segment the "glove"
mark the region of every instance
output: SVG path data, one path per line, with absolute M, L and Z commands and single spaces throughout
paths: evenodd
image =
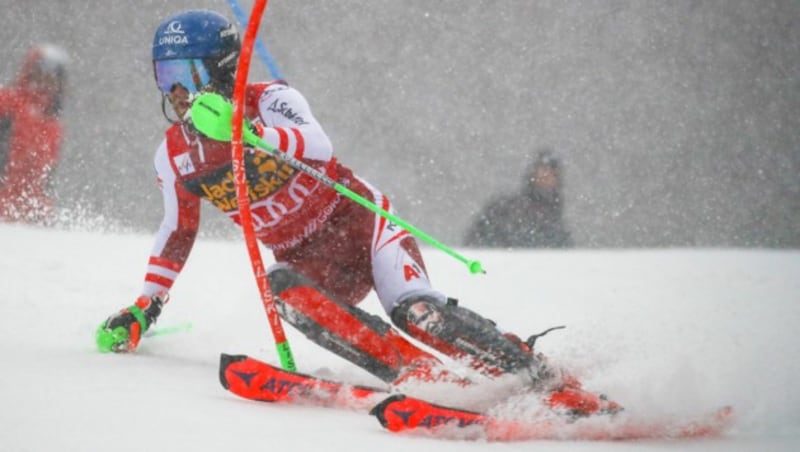
M 230 142 L 232 137 L 231 125 L 233 112 L 233 106 L 231 102 L 220 94 L 208 92 L 202 94 L 193 101 L 189 114 L 191 120 L 192 128 L 204 136 L 217 141 Z M 263 129 L 245 120 L 245 126 L 243 132 L 243 141 L 252 145 L 247 135 L 259 138 L 263 135 Z
M 161 312 L 163 306 L 168 300 L 168 294 L 156 294 L 151 297 L 141 296 L 137 299 L 136 303 L 112 315 L 97 328 L 96 335 L 97 348 L 102 352 L 108 352 L 123 353 L 135 351 L 143 334 L 155 323 Z
M 231 124 L 233 112 L 233 107 L 231 103 L 221 95 L 216 93 L 203 93 L 194 100 L 189 113 L 193 127 L 205 136 L 214 140 L 227 142 L 231 141 Z

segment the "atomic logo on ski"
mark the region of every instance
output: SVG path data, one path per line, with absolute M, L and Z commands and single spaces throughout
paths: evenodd
M 421 419 L 417 425 L 419 427 L 431 428 L 446 425 L 456 425 L 460 428 L 467 427 L 473 425 L 480 425 L 485 423 L 483 419 L 477 418 L 464 418 L 455 416 L 439 415 L 427 415 Z
M 339 382 L 322 379 L 296 372 L 287 371 L 244 355 L 232 355 L 222 354 L 220 361 L 220 383 L 227 389 L 235 394 L 248 399 L 269 402 L 292 402 L 366 410 L 387 395 L 384 389 L 348 385 Z
M 400 418 L 401 418 L 406 425 L 410 425 L 409 424 L 410 417 L 414 414 L 414 411 L 404 411 L 393 409 L 392 412 Z
M 250 373 L 247 373 L 233 370 L 232 373 L 239 377 L 240 379 L 244 381 L 247 386 L 250 386 L 252 378 L 258 374 L 254 372 Z
M 278 395 L 283 395 L 294 394 L 298 395 L 309 394 L 316 388 L 322 391 L 330 392 L 331 395 L 335 395 L 338 391 L 334 389 L 325 388 L 308 383 L 270 377 L 259 389 L 269 391 Z

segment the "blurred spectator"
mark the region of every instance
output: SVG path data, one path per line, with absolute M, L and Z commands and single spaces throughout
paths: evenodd
M 570 233 L 564 225 L 562 214 L 562 183 L 560 162 L 549 150 L 543 150 L 525 172 L 521 190 L 514 194 L 493 198 L 481 211 L 468 232 L 465 242 L 466 246 L 485 247 L 539 247 L 556 248 L 571 247 L 573 244 Z
M 59 160 L 59 149 L 62 139 L 62 126 L 59 117 L 65 85 L 65 67 L 67 63 L 67 55 L 61 48 L 51 45 L 40 45 L 28 51 L 15 82 L 9 86 L 0 87 L 0 220 L 36 223 L 47 223 L 53 212 L 53 202 L 51 188 L 53 172 Z

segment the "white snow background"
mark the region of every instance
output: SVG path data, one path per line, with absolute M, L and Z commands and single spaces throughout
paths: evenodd
M 135 355 L 100 354 L 94 346 L 94 330 L 109 314 L 132 303 L 139 290 L 153 238 L 147 235 L 80 231 L 0 224 L 0 359 L 0 451 L 326 451 L 567 451 L 668 450 L 755 451 L 800 450 L 800 341 L 796 338 L 800 319 L 800 251 L 713 249 L 520 251 L 459 250 L 482 261 L 489 274 L 473 277 L 461 264 L 433 248 L 424 250 L 434 285 L 507 329 L 526 335 L 563 323 L 568 327 L 540 339 L 537 349 L 576 372 L 589 389 L 606 393 L 624 405 L 628 414 L 699 414 L 729 403 L 737 410 L 737 422 L 723 438 L 709 440 L 608 443 L 557 441 L 502 443 L 451 441 L 390 434 L 368 414 L 312 407 L 268 404 L 240 399 L 222 389 L 218 379 L 219 352 L 250 355 L 277 364 L 276 356 L 243 241 L 199 239 L 156 329 L 191 324 L 192 330 L 146 338 Z M 327 371 L 357 383 L 376 384 L 370 375 L 317 347 L 286 326 L 300 372 Z M 383 315 L 373 294 L 360 307 Z

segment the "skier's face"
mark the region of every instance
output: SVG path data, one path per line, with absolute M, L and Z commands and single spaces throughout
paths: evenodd
M 187 59 L 161 60 L 154 62 L 156 81 L 160 91 L 168 98 L 176 114 L 182 119 L 188 110 L 194 97 L 199 93 L 209 88 L 211 81 L 202 59 Z
M 173 109 L 179 118 L 184 118 L 186 114 L 191 106 L 191 97 L 189 91 L 181 85 L 176 84 L 167 96 L 171 104 Z

